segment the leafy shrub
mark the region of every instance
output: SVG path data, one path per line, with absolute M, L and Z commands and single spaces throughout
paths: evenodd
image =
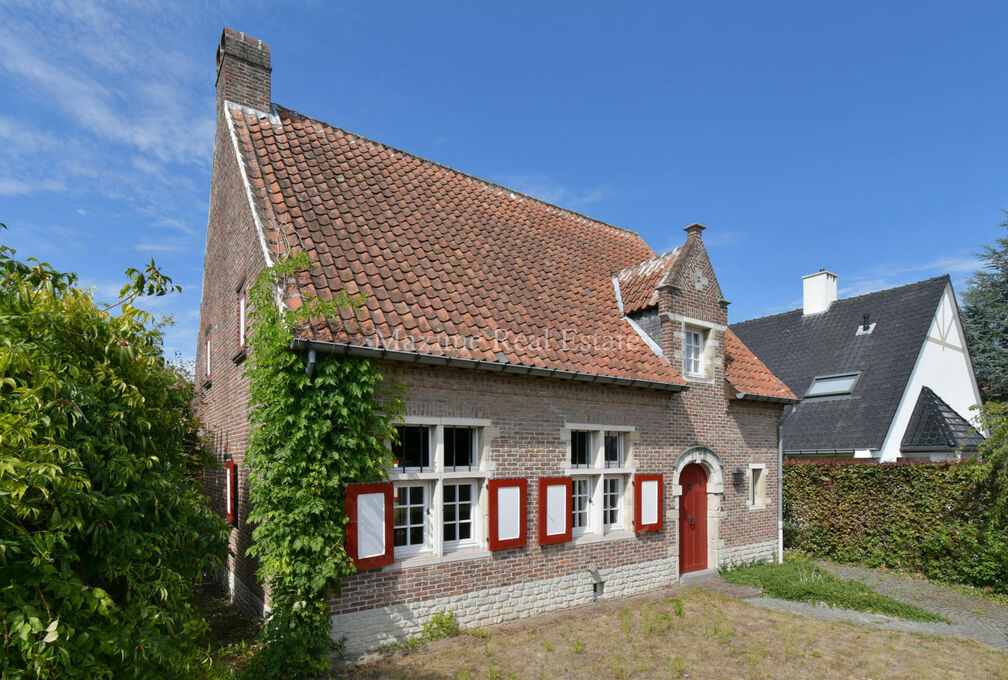
M 59 273 L 44 263 L 16 261 L 12 249 L 0 245 L 0 630 L 0 677 L 5 678 L 193 678 L 202 662 L 196 642 L 206 625 L 190 603 L 204 570 L 219 566 L 226 548 L 225 523 L 208 509 L 197 480 L 204 461 L 196 438 L 197 424 L 190 411 L 194 391 L 188 381 L 164 361 L 160 334 L 150 316 L 131 305 L 138 294 L 163 294 L 175 288 L 152 264 L 144 271 L 129 270 L 131 280 L 118 303 L 101 309 L 73 274 Z
M 451 637 L 459 634 L 461 629 L 457 621 L 455 613 L 451 611 L 442 611 L 434 614 L 430 620 L 423 624 L 422 628 L 421 637 L 427 640 L 435 640 L 447 637 Z
M 354 564 L 345 551 L 345 491 L 348 483 L 382 480 L 392 459 L 387 443 L 397 435 L 393 424 L 403 409 L 396 387 L 386 382 L 378 366 L 365 359 L 318 357 L 312 376 L 306 374 L 305 361 L 289 348 L 297 326 L 322 317 L 339 316 L 341 308 L 360 302 L 342 295 L 331 301 L 306 297 L 298 312 L 280 308 L 275 297 L 277 288 L 312 265 L 306 253 L 301 252 L 264 270 L 250 292 L 252 328 L 248 369 L 252 431 L 246 462 L 250 470 L 250 521 L 256 524 L 248 555 L 259 557 L 259 579 L 269 587 L 271 611 L 260 632 L 260 645 L 246 673 L 252 679 L 312 677 L 330 669 L 330 654 L 338 649 L 330 637 L 329 596 L 340 589 L 342 577 L 354 573 Z
M 921 463 L 871 464 L 847 462 L 784 462 L 784 513 L 786 545 L 808 554 L 873 567 L 881 566 L 918 572 L 935 578 L 1008 591 L 1008 469 L 1005 456 L 1008 449 L 1008 406 L 988 403 L 982 415 L 991 434 L 974 459 L 963 463 Z

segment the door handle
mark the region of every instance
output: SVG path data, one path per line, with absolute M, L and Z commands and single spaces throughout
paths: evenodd
M 691 528 L 695 528 L 695 520 L 693 516 L 689 514 L 688 518 L 688 522 Z

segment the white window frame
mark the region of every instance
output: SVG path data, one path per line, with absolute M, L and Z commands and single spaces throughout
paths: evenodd
M 634 426 L 577 423 L 566 423 L 565 430 L 568 449 L 566 458 L 567 466 L 565 474 L 571 476 L 573 480 L 586 480 L 588 487 L 587 525 L 583 527 L 573 527 L 573 516 L 571 517 L 573 538 L 588 541 L 608 536 L 633 536 L 629 520 L 632 515 L 632 487 L 631 480 L 636 466 L 633 457 L 633 443 L 636 439 L 636 430 Z M 619 515 L 616 523 L 605 523 L 604 508 L 604 486 L 607 479 L 618 479 L 620 487 L 618 505 Z M 571 465 L 572 433 L 578 431 L 589 431 L 589 462 L 587 466 L 575 466 Z M 607 434 L 619 434 L 619 465 L 607 467 L 605 457 L 605 438 Z
M 749 509 L 756 510 L 765 508 L 767 504 L 767 469 L 765 464 L 750 464 L 748 472 L 748 489 L 747 506 Z M 761 482 L 763 495 L 757 495 L 759 488 Z
M 489 460 L 489 437 L 486 432 L 491 428 L 491 421 L 486 419 L 460 418 L 434 418 L 418 416 L 406 416 L 397 424 L 403 426 L 423 426 L 428 428 L 429 444 L 428 465 L 422 469 L 393 467 L 388 469 L 388 476 L 397 488 L 423 483 L 427 486 L 426 503 L 425 543 L 422 550 L 395 547 L 395 567 L 411 566 L 411 560 L 416 561 L 417 566 L 428 561 L 489 554 L 488 539 L 488 501 L 487 480 L 492 467 Z M 472 485 L 471 503 L 472 535 L 468 540 L 444 541 L 444 485 L 468 483 Z M 473 464 L 469 467 L 444 466 L 444 428 L 469 428 L 473 430 Z
M 442 534 L 444 548 L 444 552 L 452 552 L 468 548 L 478 548 L 479 544 L 477 527 L 479 518 L 478 514 L 479 506 L 480 486 L 478 480 L 465 480 L 447 479 L 442 482 L 442 497 L 440 530 Z M 461 487 L 465 485 L 470 486 L 470 537 L 466 539 L 459 539 L 449 540 L 443 536 L 445 523 L 444 516 L 444 487 L 449 486 Z M 454 521 L 457 533 L 460 523 L 458 519 L 457 511 L 459 504 L 457 495 L 454 504 L 456 508 L 456 517 Z
M 210 333 L 207 331 L 205 341 L 205 349 L 206 363 L 205 370 L 206 380 L 212 380 L 211 367 L 211 353 L 212 345 L 211 341 L 212 337 Z
M 684 333 L 683 355 L 684 359 L 684 374 L 690 377 L 706 377 L 705 364 L 706 337 L 707 333 L 704 329 L 691 326 L 685 326 Z
M 603 518 L 603 531 L 608 532 L 618 530 L 625 528 L 623 505 L 625 482 L 623 476 L 615 476 L 607 475 L 602 477 L 603 495 L 603 502 L 602 506 Z M 613 495 L 609 493 L 605 486 L 615 483 L 617 489 L 615 494 L 616 500 L 612 507 L 607 505 L 607 497 Z M 608 514 L 614 511 L 616 514 L 616 522 L 608 522 Z
M 246 293 L 244 289 L 240 292 L 239 303 L 239 325 L 239 348 L 244 348 L 246 343 Z
M 423 519 L 424 541 L 419 544 L 400 546 L 394 546 L 396 559 L 422 554 L 430 551 L 432 546 L 431 515 L 430 511 L 431 501 L 431 485 L 427 482 L 414 482 L 395 484 L 395 498 L 393 515 L 401 493 L 405 489 L 419 487 L 423 489 Z M 407 518 L 407 527 L 412 527 L 409 523 Z M 395 530 L 395 524 L 392 529 Z
M 576 476 L 572 478 L 572 516 L 571 520 L 572 528 L 572 535 L 576 537 L 584 535 L 590 531 L 591 525 L 591 501 L 593 494 L 593 489 L 592 485 L 593 477 L 587 476 Z M 581 526 L 574 526 L 574 521 L 573 516 L 575 509 L 574 501 L 575 497 L 573 485 L 579 485 L 584 482 L 586 492 L 583 496 L 585 500 L 584 515 L 584 524 Z M 576 496 L 580 497 L 581 493 Z

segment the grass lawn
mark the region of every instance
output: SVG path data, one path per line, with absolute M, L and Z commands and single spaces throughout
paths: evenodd
M 844 580 L 821 569 L 804 556 L 796 554 L 786 554 L 784 564 L 771 563 L 759 564 L 737 568 L 720 574 L 723 579 L 732 583 L 762 588 L 765 596 L 815 604 L 823 603 L 833 606 L 860 611 L 887 615 L 915 621 L 933 621 L 948 622 L 945 618 L 920 608 L 877 593 L 865 584 Z
M 1008 680 L 1008 656 L 976 643 L 867 628 L 841 623 L 809 619 L 755 607 L 743 602 L 707 592 L 665 590 L 638 597 L 599 604 L 519 622 L 471 632 L 425 644 L 411 651 L 396 653 L 334 674 L 349 680 L 448 680 L 690 678 L 875 678 L 986 678 Z

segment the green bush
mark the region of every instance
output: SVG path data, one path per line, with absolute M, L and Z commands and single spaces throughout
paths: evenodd
M 130 304 L 140 294 L 162 294 L 175 287 L 151 264 L 145 272 L 129 271 L 132 281 L 117 304 L 101 309 L 73 274 L 58 273 L 44 263 L 15 261 L 13 249 L 0 246 L 0 625 L 0 678 L 191 678 L 198 674 L 204 660 L 196 642 L 206 625 L 190 603 L 204 570 L 218 566 L 226 548 L 225 523 L 207 508 L 198 481 L 203 460 L 190 407 L 194 392 L 188 381 L 163 360 L 160 331 L 152 328 L 152 318 Z
M 962 463 L 920 463 L 904 462 L 893 464 L 785 461 L 784 480 L 784 516 L 786 545 L 805 553 L 842 562 L 920 572 L 932 578 L 1008 590 L 1008 512 L 1006 508 L 1006 414 L 1004 405 L 986 405 L 983 419 L 992 433 L 975 459 Z

